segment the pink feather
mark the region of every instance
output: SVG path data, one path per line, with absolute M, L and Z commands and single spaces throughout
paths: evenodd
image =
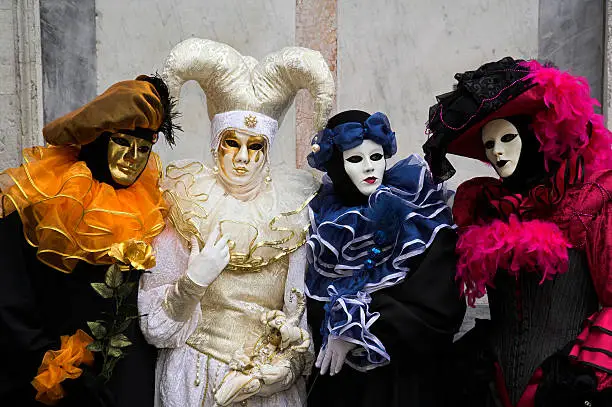
M 462 294 L 466 296 L 469 305 L 473 307 L 476 299 L 486 295 L 486 285 L 491 285 L 498 270 L 503 270 L 516 277 L 521 271 L 538 272 L 542 274 L 541 284 L 545 281 L 551 279 L 557 274 L 567 271 L 568 267 L 568 256 L 567 249 L 571 247 L 558 227 L 553 223 L 537 220 L 522 222 L 513 214 L 507 223 L 497 220 L 485 226 L 468 226 L 462 230 L 456 248 L 459 258 L 457 265 L 457 278 L 461 283 L 460 289 Z
M 530 80 L 537 85 L 534 89 L 538 97 L 542 99 L 547 108 L 536 113 L 533 123 L 534 132 L 541 145 L 541 150 L 544 154 L 546 169 L 552 161 L 560 162 L 576 154 L 582 154 L 585 159 L 585 171 L 587 176 L 601 169 L 610 168 L 612 164 L 612 134 L 604 125 L 602 116 L 594 112 L 594 106 L 600 106 L 598 101 L 590 97 L 590 88 L 587 81 L 584 77 L 578 77 L 551 67 L 546 67 L 534 60 L 530 60 L 520 64 L 529 68 L 531 72 L 525 79 Z M 589 121 L 593 127 L 589 136 Z

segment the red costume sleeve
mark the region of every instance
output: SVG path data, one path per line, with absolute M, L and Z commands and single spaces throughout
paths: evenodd
M 461 184 L 457 189 L 452 209 L 454 222 L 461 228 L 473 225 L 478 223 L 478 203 L 484 186 L 493 185 L 497 185 L 500 183 L 497 179 L 489 177 L 476 177 L 478 178 L 473 178 Z
M 599 300 L 601 307 L 599 311 L 589 317 L 571 352 L 571 357 L 596 369 L 599 383 L 599 389 L 612 388 L 612 200 L 612 171 L 607 171 L 590 183 L 586 183 L 581 198 L 580 213 L 576 213 L 576 219 L 581 219 L 586 230 L 584 243 L 592 278 Z

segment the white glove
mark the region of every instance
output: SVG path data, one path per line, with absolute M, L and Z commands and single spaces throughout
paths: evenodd
M 263 385 L 258 393 L 258 396 L 267 397 L 279 392 L 284 391 L 291 387 L 294 381 L 294 376 L 290 366 L 290 361 L 284 360 L 274 364 L 275 365 L 269 364 L 263 365 L 259 368 L 262 375 Z
M 265 325 L 279 330 L 282 338 L 280 348 L 284 350 L 291 346 L 294 351 L 301 353 L 307 352 L 311 341 L 310 334 L 301 328 L 293 325 L 287 317 L 285 313 L 279 310 L 272 310 L 262 314 L 260 321 Z
M 347 353 L 356 347 L 357 345 L 339 338 L 338 336 L 329 335 L 327 346 L 321 349 L 315 363 L 315 367 L 320 368 L 320 374 L 324 375 L 327 371 L 329 367 L 330 377 L 340 372 L 346 358 Z
M 245 374 L 239 371 L 230 370 L 223 379 L 219 387 L 214 394 L 216 405 L 223 406 L 229 406 L 247 399 L 259 392 L 263 385 L 263 381 L 251 375 Z
M 191 240 L 191 251 L 186 274 L 192 281 L 201 286 L 208 286 L 212 283 L 228 264 L 230 259 L 229 248 L 227 244 L 228 240 L 225 236 L 220 236 L 220 229 L 218 226 L 210 233 L 204 247 L 200 252 L 198 241 L 194 236 Z

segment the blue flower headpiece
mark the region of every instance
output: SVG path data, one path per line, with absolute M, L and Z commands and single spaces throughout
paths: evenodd
M 385 158 L 389 158 L 395 154 L 397 150 L 395 133 L 391 129 L 389 121 L 386 115 L 380 112 L 373 114 L 362 123 L 356 122 L 349 122 L 338 125 L 332 129 L 326 128 L 320 131 L 313 139 L 311 144 L 313 152 L 308 155 L 307 159 L 310 166 L 323 172 L 327 172 L 327 164 L 333 156 L 334 145 L 342 152 L 351 149 L 360 145 L 364 140 L 369 139 L 382 146 Z

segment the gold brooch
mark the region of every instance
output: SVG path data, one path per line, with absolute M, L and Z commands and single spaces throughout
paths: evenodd
M 244 122 L 245 126 L 246 126 L 249 128 L 254 128 L 257 124 L 257 118 L 253 115 L 249 115 L 245 117 Z

